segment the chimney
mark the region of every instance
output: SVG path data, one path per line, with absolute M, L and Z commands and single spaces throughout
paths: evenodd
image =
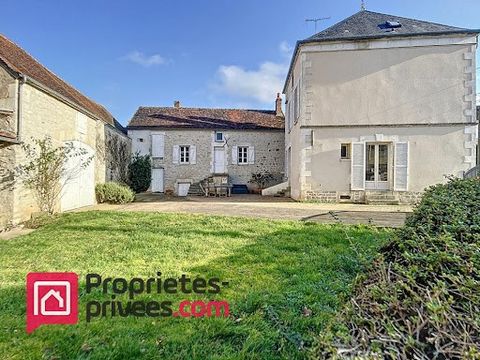
M 280 93 L 277 93 L 277 97 L 275 103 L 275 108 L 276 116 L 283 117 L 284 117 L 284 114 L 282 110 L 282 98 L 280 97 Z
M 181 106 L 181 105 L 180 101 L 176 100 L 175 102 L 174 100 L 174 108 L 180 108 Z

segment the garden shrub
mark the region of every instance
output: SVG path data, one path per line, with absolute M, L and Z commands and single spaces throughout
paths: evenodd
M 151 170 L 151 159 L 149 155 L 145 155 L 143 156 L 137 153 L 133 157 L 129 167 L 129 175 L 130 185 L 133 191 L 136 193 L 147 191 L 150 186 L 152 173 Z
M 100 203 L 125 204 L 133 201 L 135 196 L 133 192 L 129 187 L 113 182 L 109 182 L 102 184 L 97 184 L 95 189 L 96 191 L 97 201 Z
M 467 180 L 452 179 L 446 184 L 434 186 L 427 190 L 418 206 L 392 241 L 382 249 L 381 254 L 367 273 L 357 279 L 351 300 L 330 330 L 319 337 L 314 355 L 323 358 L 376 358 L 399 359 L 480 359 L 480 178 Z

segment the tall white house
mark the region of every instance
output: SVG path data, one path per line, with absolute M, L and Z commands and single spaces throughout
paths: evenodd
M 330 202 L 342 201 L 375 203 L 380 202 L 409 203 L 415 201 L 426 187 L 444 181 L 447 175 L 462 176 L 464 172 L 475 166 L 478 131 L 475 107 L 476 55 L 478 30 L 465 29 L 363 10 L 312 37 L 297 42 L 284 89 L 286 97 L 286 171 L 293 199 L 309 199 Z

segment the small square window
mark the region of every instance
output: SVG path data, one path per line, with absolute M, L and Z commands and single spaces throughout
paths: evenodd
M 223 142 L 224 140 L 223 132 L 215 132 L 215 141 L 218 142 Z
M 144 139 L 142 138 L 138 138 L 138 142 L 144 142 Z
M 341 144 L 341 159 L 350 159 L 351 150 L 351 145 L 346 143 L 345 144 Z
M 188 164 L 190 161 L 190 146 L 180 146 L 180 163 L 183 164 Z
M 243 146 L 239 146 L 241 147 L 238 147 L 238 164 L 247 164 L 248 162 L 248 147 Z

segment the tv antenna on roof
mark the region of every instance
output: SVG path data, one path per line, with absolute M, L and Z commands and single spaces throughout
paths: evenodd
M 327 20 L 332 18 L 330 17 L 324 17 L 322 18 L 307 19 L 305 20 L 308 24 L 308 22 L 313 22 L 315 25 L 315 33 L 317 33 L 317 24 L 320 20 L 321 21 Z
M 365 0 L 362 0 L 361 3 L 361 11 L 365 11 L 366 9 L 366 7 Z

